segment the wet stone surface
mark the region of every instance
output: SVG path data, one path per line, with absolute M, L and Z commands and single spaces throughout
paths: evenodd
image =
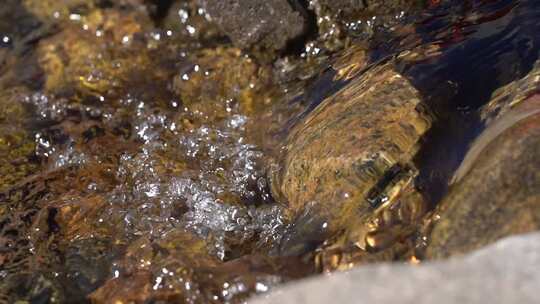
M 385 209 L 399 209 L 398 205 L 407 205 L 413 214 L 405 215 L 398 222 L 413 222 L 422 208 L 421 195 L 410 193 L 416 191 L 412 182 L 417 172 L 412 160 L 418 148 L 418 141 L 430 126 L 431 118 L 418 93 L 405 78 L 393 71 L 391 65 L 384 65 L 353 79 L 343 88 L 324 101 L 302 121 L 298 123 L 289 135 L 283 161 L 272 174 L 271 182 L 274 198 L 287 205 L 287 210 L 298 223 L 286 247 L 302 245 L 295 242 L 308 243 L 322 240 L 345 227 L 358 231 L 352 232 L 350 241 L 365 249 L 365 235 L 379 229 L 390 229 L 394 223 L 387 223 L 388 227 L 378 227 L 376 217 L 383 214 Z M 347 73 L 347 67 L 337 73 Z
M 305 33 L 307 20 L 305 20 L 306 13 L 298 1 L 274 0 L 265 1 L 241 0 L 224 1 L 214 0 L 200 0 L 202 6 L 210 16 L 230 38 L 237 47 L 244 48 L 254 47 L 271 50 L 281 50 L 285 48 L 288 42 L 297 38 Z

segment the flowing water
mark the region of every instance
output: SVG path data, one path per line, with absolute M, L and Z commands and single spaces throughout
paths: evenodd
M 314 251 L 298 255 L 280 256 L 282 240 L 293 228 L 286 214 L 286 206 L 275 202 L 270 191 L 268 168 L 279 160 L 287 133 L 321 103 L 357 77 L 391 60 L 426 99 L 438 119 L 427 135 L 417 160 L 421 181 L 430 205 L 435 205 L 446 191 L 448 181 L 463 158 L 470 141 L 483 129 L 475 110 L 489 101 L 492 91 L 526 75 L 540 56 L 540 2 L 533 0 L 472 1 L 432 1 L 418 13 L 395 15 L 390 23 L 367 22 L 363 16 L 345 26 L 348 45 L 335 44 L 331 24 L 318 20 L 322 35 L 308 42 L 302 53 L 289 55 L 270 65 L 231 46 L 208 21 L 205 12 L 189 4 L 173 5 L 171 16 L 151 19 L 136 8 L 76 5 L 68 9 L 35 1 L 8 1 L 0 12 L 0 303 L 23 301 L 31 303 L 77 303 L 91 301 L 98 303 L 237 303 L 279 284 L 319 272 Z

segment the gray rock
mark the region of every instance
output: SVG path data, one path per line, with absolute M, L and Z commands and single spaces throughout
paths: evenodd
M 249 48 L 253 46 L 257 43 L 259 47 L 270 50 L 281 50 L 286 46 L 287 42 L 300 36 L 304 33 L 306 27 L 304 17 L 300 11 L 301 7 L 296 1 L 278 0 L 267 0 L 263 1 L 253 0 L 198 0 L 205 9 L 212 19 L 231 40 L 237 46 L 241 48 Z
M 540 303 L 540 294 L 537 289 L 540 284 L 540 232 L 505 239 L 465 256 L 444 261 L 430 262 L 421 265 L 385 264 L 363 266 L 348 272 L 322 276 L 294 283 L 275 290 L 265 296 L 254 299 L 248 303 L 255 304 L 277 303 L 284 304 L 293 303 L 297 304 L 338 303 L 342 304 L 353 303 L 357 304 L 366 303 L 374 304 L 399 303 L 403 304 L 410 303 L 418 304 L 427 303 L 471 303 Z

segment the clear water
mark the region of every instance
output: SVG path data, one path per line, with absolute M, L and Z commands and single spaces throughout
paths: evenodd
M 308 41 L 303 53 L 283 58 L 273 65 L 262 63 L 232 47 L 208 23 L 204 12 L 187 4 L 172 7 L 179 15 L 156 25 L 135 10 L 120 11 L 115 8 L 62 11 L 36 5 L 25 7 L 12 1 L 1 9 L 21 18 L 17 26 L 0 20 L 0 158 L 0 178 L 0 302 L 10 303 L 22 299 L 33 303 L 136 302 L 237 303 L 256 293 L 265 293 L 277 284 L 317 273 L 314 254 L 283 257 L 275 254 L 290 227 L 284 207 L 272 200 L 267 177 L 269 165 L 278 159 L 288 130 L 349 81 L 336 76 L 335 61 L 345 53 L 333 20 L 319 20 L 320 38 Z M 445 191 L 447 181 L 463 157 L 467 145 L 482 127 L 471 111 L 485 104 L 493 90 L 525 75 L 539 57 L 540 2 L 534 1 L 435 1 L 417 14 L 400 13 L 383 22 L 366 20 L 364 16 L 348 21 L 342 30 L 367 52 L 365 66 L 359 73 L 369 73 L 370 68 L 396 57 L 402 73 L 422 92 L 440 119 L 425 141 L 431 144 L 422 151 L 418 161 L 431 203 L 436 203 Z M 449 126 L 470 126 L 468 134 Z M 417 52 L 417 57 L 403 56 Z

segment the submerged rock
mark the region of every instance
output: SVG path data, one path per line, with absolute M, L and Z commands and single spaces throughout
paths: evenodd
M 206 242 L 187 232 L 175 231 L 167 233 L 161 240 L 152 241 L 146 237 L 142 237 L 132 243 L 127 250 L 123 260 L 117 264 L 117 274 L 89 296 L 92 303 L 116 303 L 114 301 L 143 303 L 155 301 L 178 302 L 189 301 L 193 303 L 217 303 L 226 302 L 237 303 L 246 298 L 254 291 L 258 293 L 265 291 L 275 284 L 312 273 L 312 268 L 310 264 L 295 258 L 269 258 L 263 255 L 247 255 L 238 259 L 223 263 L 208 253 Z
M 280 50 L 286 47 L 288 42 L 301 36 L 305 30 L 305 22 L 301 8 L 297 1 L 275 0 L 264 1 L 248 0 L 235 0 L 231 1 L 211 0 L 200 0 L 200 2 L 211 17 L 229 37 L 236 46 L 242 48 L 250 48 L 256 45 L 255 47 L 270 50 Z
M 22 0 L 20 1 L 24 6 L 25 8 L 44 22 L 49 23 L 55 23 L 68 20 L 79 21 L 86 15 L 91 12 L 102 9 L 114 8 L 119 10 L 130 11 L 138 11 L 148 16 L 147 8 L 144 4 L 143 0 L 119 0 L 115 1 L 93 0 L 62 0 L 58 1 L 54 0 Z
M 346 16 L 349 16 L 361 13 L 382 16 L 390 14 L 400 14 L 401 12 L 405 12 L 416 6 L 423 4 L 426 1 L 418 0 L 348 0 L 318 0 L 317 2 L 322 5 L 327 7 L 336 14 L 342 14 Z
M 189 1 L 171 1 L 173 2 L 166 12 L 162 20 L 159 20 L 160 27 L 170 31 L 178 36 L 176 39 L 179 41 L 186 41 L 191 40 L 195 43 L 214 44 L 219 43 L 224 40 L 223 32 L 222 34 L 217 25 L 210 21 L 209 15 L 202 9 L 196 0 Z M 151 1 L 158 6 L 162 6 L 167 7 L 168 1 L 157 1 Z
M 181 73 L 174 78 L 172 89 L 181 99 L 184 105 L 192 109 L 207 113 L 214 112 L 217 117 L 224 117 L 231 114 L 225 110 L 231 107 L 231 103 L 238 103 L 244 113 L 253 113 L 256 108 L 260 108 L 265 101 L 265 97 L 271 89 L 271 73 L 267 66 L 258 65 L 253 59 L 243 55 L 240 49 L 231 47 L 227 48 L 218 47 L 211 51 L 207 50 L 193 53 L 189 58 L 189 62 L 184 65 Z
M 527 76 L 500 89 L 494 93 L 492 101 L 482 109 L 482 116 L 487 126 L 474 142 L 453 179 L 453 185 L 449 193 L 440 204 L 435 216 L 440 219 L 435 222 L 427 252 L 427 257 L 436 258 L 465 253 L 486 245 L 498 239 L 509 235 L 528 232 L 540 229 L 540 180 L 538 152 L 540 148 L 540 96 L 537 92 L 540 88 L 540 70 L 538 64 Z
M 35 150 L 34 138 L 25 129 L 29 115 L 23 104 L 17 102 L 17 95 L 20 93 L 13 89 L 12 91 L 0 92 L 0 191 L 5 190 L 33 172 L 38 168 L 38 164 L 32 160 L 32 155 Z
M 422 0 L 319 0 L 309 1 L 309 6 L 317 17 L 316 21 L 319 34 L 318 42 L 314 43 L 323 51 L 340 49 L 344 47 L 343 42 L 351 38 L 368 42 L 374 45 L 381 43 L 385 43 L 393 39 L 393 32 L 399 32 L 399 25 L 405 20 L 415 19 L 422 10 L 426 8 L 426 1 Z
M 306 244 L 315 243 L 343 229 L 348 230 L 347 240 L 364 249 L 370 246 L 377 248 L 379 244 L 371 239 L 371 233 L 389 228 L 395 224 L 410 224 L 421 214 L 422 198 L 415 188 L 414 181 L 417 171 L 412 161 L 422 135 L 429 129 L 432 119 L 422 102 L 422 98 L 416 89 L 402 76 L 394 71 L 391 63 L 375 68 L 360 76 L 353 77 L 347 85 L 324 101 L 303 120 L 296 125 L 288 136 L 285 154 L 279 165 L 272 172 L 271 179 L 272 193 L 277 200 L 287 205 L 290 217 L 294 219 L 295 230 L 283 246 L 286 253 L 298 253 L 305 249 Z M 351 70 L 345 66 L 342 74 L 350 76 Z

